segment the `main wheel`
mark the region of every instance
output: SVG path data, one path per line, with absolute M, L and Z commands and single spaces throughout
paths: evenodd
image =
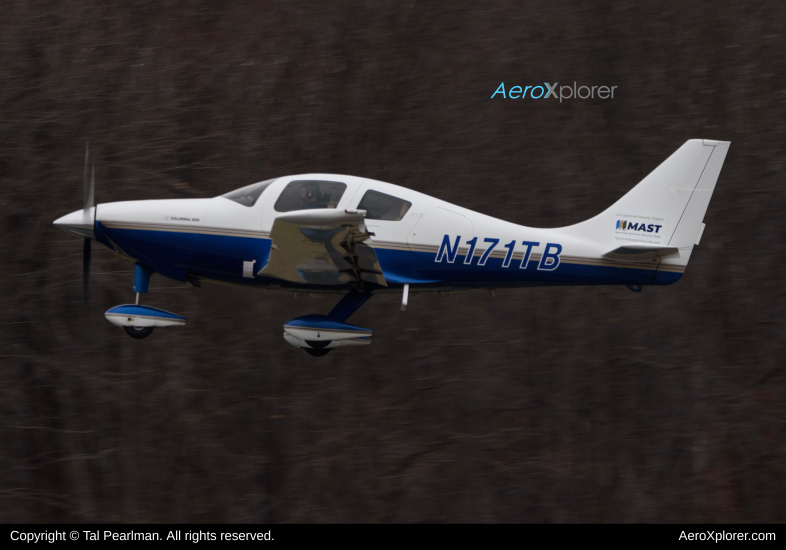
M 153 331 L 155 327 L 136 327 L 124 326 L 124 329 L 129 336 L 136 339 L 143 339 L 149 336 Z
M 328 349 L 321 349 L 303 348 L 309 355 L 319 357 L 323 356 L 327 354 L 332 350 Z

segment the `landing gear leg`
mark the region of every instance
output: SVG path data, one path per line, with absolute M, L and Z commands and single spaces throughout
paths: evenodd
M 337 321 L 344 322 L 368 300 L 372 294 L 371 292 L 360 292 L 352 288 L 331 311 L 327 316 Z
M 147 293 L 150 279 L 153 273 L 153 270 L 136 262 L 135 267 L 134 292 L 136 293 L 135 304 L 139 306 L 140 293 Z M 149 336 L 153 331 L 154 327 L 123 326 L 124 329 L 128 335 L 135 339 L 143 339 Z
M 142 339 L 148 337 L 156 327 L 185 326 L 188 320 L 182 316 L 156 308 L 140 304 L 140 294 L 147 292 L 149 280 L 154 270 L 137 263 L 134 285 L 135 303 L 116 306 L 106 311 L 105 316 L 108 321 L 114 325 L 123 327 L 127 334 L 134 339 Z

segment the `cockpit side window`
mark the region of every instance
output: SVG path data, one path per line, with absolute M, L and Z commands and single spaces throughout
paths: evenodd
M 373 190 L 369 190 L 365 194 L 357 209 L 367 211 L 366 218 L 371 219 L 397 221 L 402 219 L 411 206 L 411 202 Z
M 250 185 L 230 192 L 221 196 L 247 207 L 253 206 L 264 191 L 269 186 L 279 178 L 272 179 Z
M 279 197 L 274 206 L 276 212 L 287 212 L 299 210 L 326 208 L 336 208 L 347 186 L 343 183 L 333 181 L 311 180 L 296 180 L 288 184 Z

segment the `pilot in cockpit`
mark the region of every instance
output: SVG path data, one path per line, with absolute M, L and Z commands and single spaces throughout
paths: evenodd
M 320 192 L 320 188 L 319 183 L 306 181 L 300 186 L 299 196 L 303 205 L 298 209 L 310 209 L 325 208 L 325 206 L 322 202 L 322 196 Z

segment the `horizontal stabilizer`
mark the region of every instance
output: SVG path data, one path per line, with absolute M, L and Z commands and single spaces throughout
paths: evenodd
M 617 261 L 630 262 L 639 262 L 652 260 L 680 254 L 678 247 L 672 247 L 642 243 L 640 244 L 633 244 L 620 246 L 604 254 L 602 257 Z

